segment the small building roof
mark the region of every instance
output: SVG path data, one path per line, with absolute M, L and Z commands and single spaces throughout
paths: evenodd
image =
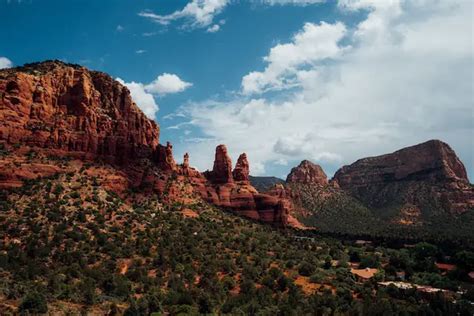
M 435 263 L 436 267 L 441 270 L 447 271 L 451 271 L 455 269 L 456 267 L 456 265 L 443 263 Z
M 369 279 L 373 277 L 378 271 L 378 269 L 370 268 L 367 268 L 363 269 L 351 269 L 351 273 L 360 277 L 364 279 Z

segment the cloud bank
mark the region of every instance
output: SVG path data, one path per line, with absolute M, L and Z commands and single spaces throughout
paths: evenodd
M 365 18 L 352 29 L 340 22 L 330 23 L 305 23 L 288 42 L 273 46 L 264 58 L 265 68 L 252 70 L 242 77 L 242 94 L 229 100 L 210 100 L 191 104 L 181 109 L 181 115 L 186 115 L 189 124 L 199 129 L 204 136 L 183 145 L 190 151 L 193 163 L 203 171 L 211 166 L 214 147 L 220 143 L 226 143 L 234 159 L 241 152 L 248 152 L 253 174 L 264 174 L 273 165 L 305 159 L 310 159 L 332 170 L 362 157 L 381 154 L 430 139 L 437 138 L 450 143 L 467 166 L 473 166 L 473 80 L 472 1 L 461 0 L 445 2 L 396 0 L 385 1 L 367 0 L 341 0 L 338 5 L 343 14 L 355 14 L 362 10 L 368 13 Z

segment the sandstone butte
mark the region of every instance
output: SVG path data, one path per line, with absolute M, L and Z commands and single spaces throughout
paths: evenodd
M 130 187 L 139 187 L 161 194 L 165 200 L 186 202 L 185 194 L 199 197 L 210 203 L 250 218 L 283 226 L 288 224 L 288 214 L 291 204 L 287 199 L 260 193 L 249 183 L 249 164 L 245 154 L 241 155 L 234 170 L 225 145 L 217 146 L 213 170 L 201 173 L 190 166 L 188 153 L 184 157 L 183 164 L 178 165 L 174 159 L 171 144 L 159 145 L 159 125 L 147 118 L 133 101 L 127 88 L 106 74 L 58 61 L 47 61 L 42 63 L 28 64 L 22 67 L 0 70 L 0 144 L 16 152 L 24 153 L 33 148 L 53 156 L 68 157 L 86 161 L 100 161 L 108 163 L 125 175 L 121 180 L 112 179 L 111 189 L 123 192 Z M 0 157 L 0 188 L 20 186 L 23 180 L 43 176 L 49 176 L 59 171 L 56 166 L 22 161 L 15 166 Z
M 432 140 L 399 150 L 392 153 L 379 156 L 361 159 L 350 165 L 343 167 L 336 172 L 334 180 L 341 188 L 359 199 L 369 206 L 374 207 L 384 207 L 394 202 L 409 205 L 415 205 L 421 209 L 426 203 L 433 203 L 451 213 L 461 213 L 474 208 L 474 190 L 468 179 L 465 167 L 449 145 L 439 140 Z
M 392 153 L 374 157 L 363 158 L 350 165 L 344 166 L 337 171 L 332 179 L 328 182 L 326 175 L 320 166 L 305 160 L 291 170 L 285 181 L 289 184 L 302 184 L 320 188 L 320 199 L 335 193 L 342 192 L 352 195 L 370 208 L 401 207 L 401 211 L 417 215 L 424 207 L 431 208 L 443 209 L 449 213 L 458 214 L 474 209 L 474 190 L 468 179 L 465 167 L 449 145 L 439 140 L 431 140 L 426 142 L 399 150 Z M 287 187 L 284 196 L 291 196 L 292 200 L 298 199 L 297 194 Z M 273 188 L 269 193 L 282 195 L 280 187 L 278 194 Z

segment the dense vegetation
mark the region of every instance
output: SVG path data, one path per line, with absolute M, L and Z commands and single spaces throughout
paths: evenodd
M 266 176 L 249 176 L 249 179 L 252 185 L 253 186 L 260 192 L 265 192 L 272 188 L 274 185 L 279 184 L 285 184 L 285 180 L 276 177 Z
M 422 209 L 419 215 L 413 219 L 413 223 L 409 225 L 403 225 L 396 222 L 401 216 L 400 207 L 396 205 L 382 209 L 369 209 L 356 199 L 338 190 L 328 187 L 322 187 L 300 184 L 290 184 L 290 188 L 297 197 L 296 203 L 308 210 L 310 214 L 303 214 L 298 218 L 308 226 L 315 227 L 318 231 L 339 236 L 353 236 L 361 238 L 376 239 L 385 238 L 405 242 L 426 240 L 436 243 L 447 243 L 469 247 L 474 246 L 474 211 L 469 212 L 456 216 L 438 211 L 439 207 L 435 204 L 427 209 Z
M 181 205 L 162 205 L 157 197 L 129 192 L 124 199 L 102 187 L 100 178 L 88 176 L 84 167 L 78 172 L 58 175 L 51 178 L 29 181 L 19 190 L 0 192 L 0 233 L 3 237 L 0 244 L 0 314 L 22 313 L 60 313 L 94 311 L 100 314 L 146 315 L 151 314 L 192 315 L 201 314 L 264 315 L 318 315 L 445 314 L 471 315 L 473 311 L 472 300 L 473 292 L 466 279 L 466 272 L 474 268 L 474 253 L 461 251 L 453 257 L 459 268 L 447 275 L 441 275 L 434 265 L 435 261 L 443 258 L 443 251 L 434 245 L 421 244 L 414 248 L 401 250 L 370 246 L 357 246 L 326 237 L 297 238 L 294 230 L 281 230 L 240 218 L 203 204 L 187 205 L 187 214 Z M 379 286 L 378 281 L 395 279 L 398 270 L 406 270 L 408 280 L 452 290 L 462 290 L 455 300 L 440 294 L 427 298 L 414 290 L 409 292 Z M 379 272 L 368 282 L 358 282 L 348 267 L 348 261 L 357 262 L 362 267 L 378 268 Z
M 382 243 L 358 245 L 352 242 L 317 236 L 310 232 L 277 229 L 237 217 L 200 202 L 190 205 L 165 205 L 160 198 L 137 190 L 118 195 L 106 189 L 107 174 L 114 171 L 109 166 L 85 164 L 68 159 L 38 155 L 34 150 L 25 154 L 25 163 L 41 162 L 58 166 L 65 171 L 52 177 L 27 181 L 18 190 L 0 191 L 0 310 L 0 314 L 28 313 L 45 313 L 60 314 L 86 312 L 133 315 L 160 314 L 244 314 L 257 315 L 342 314 L 365 315 L 388 313 L 457 313 L 468 315 L 472 312 L 472 291 L 467 272 L 474 270 L 474 253 L 422 243 L 408 249 L 393 249 Z M 405 273 L 407 281 L 462 293 L 453 295 L 438 294 L 427 297 L 414 290 L 404 291 L 379 285 L 378 281 L 398 279 L 401 271 Z M 359 234 L 373 217 L 366 208 L 352 209 L 361 219 L 354 225 L 348 212 L 339 221 L 328 222 L 342 232 L 360 227 Z M 350 264 L 379 270 L 368 282 L 361 282 L 351 273 Z M 305 204 L 324 212 L 350 209 L 356 202 L 347 197 L 336 200 L 342 205 L 331 209 L 315 204 Z M 441 274 L 434 262 L 448 261 L 457 267 L 448 273 Z M 2 149 L 0 154 L 8 158 L 10 153 Z M 305 199 L 306 203 L 322 199 Z

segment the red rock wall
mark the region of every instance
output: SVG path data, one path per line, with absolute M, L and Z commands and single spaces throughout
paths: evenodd
M 145 116 L 131 99 L 129 90 L 106 74 L 88 70 L 82 67 L 70 65 L 59 62 L 45 62 L 19 68 L 0 70 L 0 139 L 8 143 L 58 149 L 68 152 L 82 153 L 90 157 L 103 157 L 112 162 L 121 162 L 138 156 L 149 155 L 159 144 L 159 129 L 156 123 Z
M 450 212 L 460 213 L 474 208 L 474 191 L 469 183 L 464 166 L 449 145 L 437 140 L 432 140 L 424 143 L 402 149 L 393 153 L 380 156 L 361 159 L 348 166 L 344 166 L 336 172 L 334 179 L 342 189 L 349 192 L 369 206 L 378 207 L 383 207 L 392 203 L 408 203 L 423 207 L 424 201 L 434 201 Z

